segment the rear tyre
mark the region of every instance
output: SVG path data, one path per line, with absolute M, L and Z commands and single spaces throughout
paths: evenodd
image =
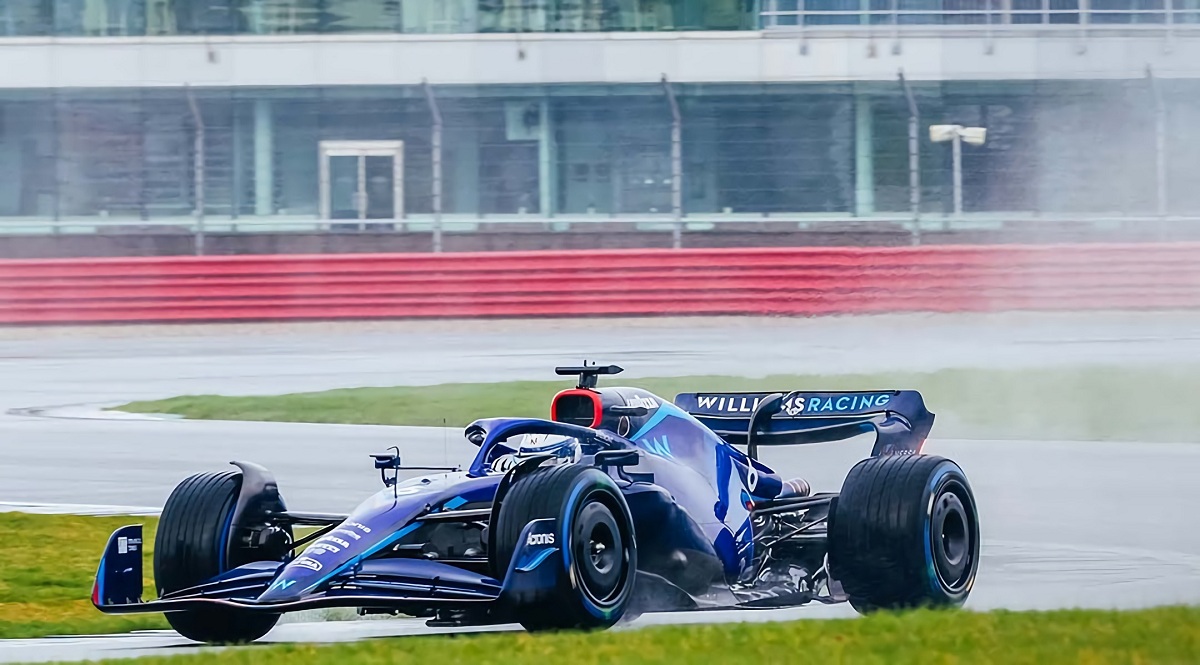
M 154 556 L 154 575 L 160 596 L 200 584 L 232 568 L 255 560 L 251 549 L 229 541 L 233 512 L 241 482 L 241 475 L 234 471 L 195 474 L 180 483 L 169 497 L 163 510 L 157 531 Z M 243 643 L 259 639 L 273 628 L 281 615 L 218 608 L 165 613 L 168 623 L 185 638 L 204 643 Z
M 862 461 L 852 468 L 830 513 L 828 559 L 831 577 L 840 582 L 853 607 L 862 613 L 883 609 L 959 607 L 965 602 L 973 586 L 979 562 L 979 527 L 975 499 L 964 473 L 954 462 L 937 456 L 911 455 L 875 457 Z
M 561 568 L 558 585 L 522 598 L 513 610 L 516 620 L 530 631 L 570 629 L 602 629 L 610 627 L 622 618 L 631 597 L 636 575 L 636 547 L 632 516 L 622 494 L 608 475 L 596 468 L 577 465 L 561 465 L 536 470 L 517 480 L 503 499 L 497 520 L 492 563 L 493 573 L 501 580 L 506 575 L 523 529 L 534 519 L 555 518 L 557 540 L 566 555 L 550 557 Z

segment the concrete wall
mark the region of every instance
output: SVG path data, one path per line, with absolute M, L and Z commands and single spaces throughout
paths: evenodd
M 924 230 L 919 244 L 1020 244 L 1039 243 L 1200 241 L 1200 225 L 1159 224 L 1145 221 L 1102 227 L 1082 221 L 1075 223 L 1013 223 L 987 230 Z M 205 246 L 208 255 L 431 252 L 431 237 L 429 233 L 368 231 L 343 233 L 217 233 L 206 235 Z M 669 248 L 673 239 L 669 231 L 632 232 L 621 226 L 589 225 L 584 229 L 558 232 L 532 229 L 521 231 L 497 230 L 473 233 L 454 233 L 443 236 L 446 252 L 597 249 Z M 745 225 L 734 225 L 703 232 L 686 232 L 683 237 L 684 248 L 727 247 L 849 246 L 910 246 L 915 236 L 900 224 L 875 223 L 840 226 L 836 229 L 798 231 L 793 225 L 761 226 L 749 231 Z M 0 259 L 102 256 L 152 256 L 189 255 L 195 252 L 194 237 L 188 233 L 148 233 L 138 234 L 0 236 Z
M 930 30 L 918 25 L 894 38 L 887 26 L 853 31 L 830 30 L 741 32 L 542 34 L 279 36 L 109 38 L 10 38 L 0 50 L 0 88 L 215 86 L 416 85 L 424 78 L 435 84 L 520 84 L 657 82 L 664 74 L 675 82 L 893 81 L 900 67 L 915 81 L 1140 78 L 1148 65 L 1162 78 L 1200 78 L 1200 31 L 1179 29 L 1172 37 L 1160 29 L 1129 31 L 1063 26 L 1036 33 L 1000 25 L 992 38 L 980 30 Z

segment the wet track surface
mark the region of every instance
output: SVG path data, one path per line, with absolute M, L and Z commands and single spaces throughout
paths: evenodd
M 1200 317 L 1192 315 L 991 317 L 882 317 L 811 320 L 702 319 L 620 322 L 437 323 L 416 325 L 256 326 L 43 332 L 17 329 L 0 336 L 0 410 L 117 402 L 190 393 L 275 393 L 352 386 L 550 378 L 549 367 L 588 358 L 625 365 L 631 378 L 639 375 L 813 373 L 1098 362 L 1142 365 L 1200 356 Z M 925 452 L 949 456 L 962 464 L 979 498 L 984 539 L 983 562 L 970 608 L 1127 607 L 1200 601 L 1200 534 L 1188 527 L 1200 502 L 1200 447 L 1189 444 L 969 441 L 937 439 L 937 427 Z M 40 417 L 22 414 L 0 416 L 0 510 L 5 503 L 160 506 L 176 481 L 197 470 L 218 469 L 232 459 L 249 459 L 273 468 L 291 507 L 324 511 L 347 511 L 379 483 L 366 455 L 399 444 L 409 464 L 463 462 L 474 450 L 454 431 L 420 428 Z M 125 636 L 0 642 L 0 661 L 38 661 L 173 653 L 194 649 L 171 632 Z M 764 458 L 783 473 L 807 476 L 818 489 L 836 489 L 849 466 L 868 452 L 868 441 L 769 450 Z M 330 641 L 433 632 L 416 619 L 280 625 L 269 639 Z M 772 611 L 650 615 L 633 624 L 853 616 L 845 606 Z M 87 409 L 51 409 L 52 415 L 87 415 Z

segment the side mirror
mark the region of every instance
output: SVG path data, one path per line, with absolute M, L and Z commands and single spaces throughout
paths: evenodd
M 611 467 L 617 467 L 634 466 L 638 464 L 640 460 L 640 455 L 638 451 L 633 449 L 623 449 L 619 450 L 609 450 L 596 453 L 595 458 L 597 465 L 602 468 Z
M 388 450 L 395 452 L 369 455 L 374 459 L 374 467 L 380 471 L 381 480 L 385 487 L 393 487 L 397 484 L 398 471 L 402 466 L 402 461 L 398 447 L 393 447 Z M 389 469 L 393 472 L 390 476 L 386 473 Z
M 374 460 L 374 465 L 376 469 L 383 470 L 390 469 L 395 470 L 402 467 L 402 462 L 399 454 L 386 453 L 382 454 L 372 454 L 371 456 Z

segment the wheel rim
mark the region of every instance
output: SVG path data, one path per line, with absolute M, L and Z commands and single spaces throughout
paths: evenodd
M 977 536 L 973 512 L 970 508 L 970 500 L 964 488 L 958 482 L 948 484 L 935 496 L 931 518 L 930 537 L 934 568 L 942 586 L 952 593 L 960 593 L 970 584 L 975 567 Z
M 598 501 L 588 501 L 580 511 L 575 521 L 572 549 L 581 589 L 595 602 L 601 605 L 608 604 L 620 595 L 625 577 L 626 562 L 624 541 L 616 520 L 608 506 Z

